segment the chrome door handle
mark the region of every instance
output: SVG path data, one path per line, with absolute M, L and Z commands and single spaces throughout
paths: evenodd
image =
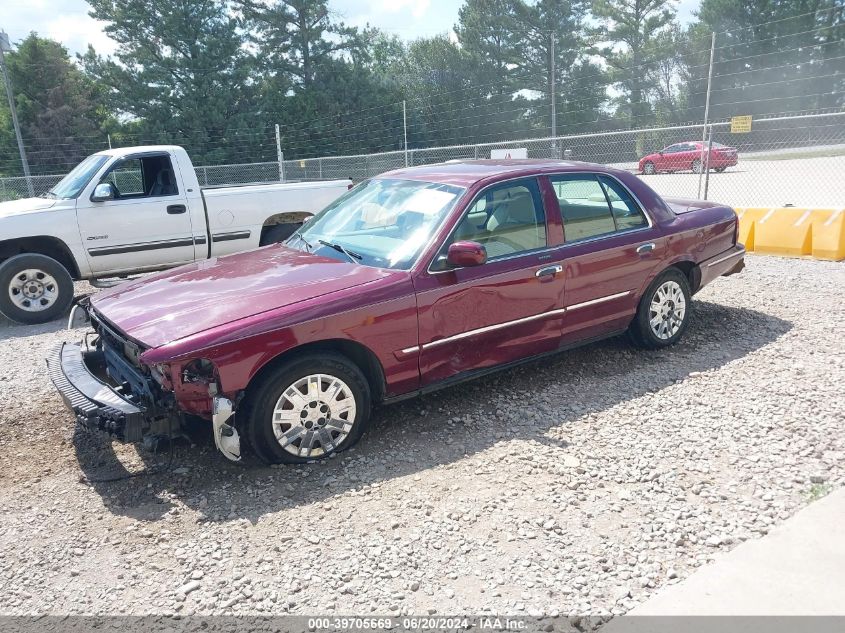
M 554 275 L 563 272 L 563 265 L 552 265 L 540 269 L 536 271 L 535 276 L 539 278 L 545 276 L 550 275 Z
M 653 252 L 656 246 L 655 243 L 645 243 L 636 248 L 636 252 L 639 254 L 643 254 Z

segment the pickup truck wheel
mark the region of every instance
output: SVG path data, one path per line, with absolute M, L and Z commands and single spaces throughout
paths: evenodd
M 69 307 L 73 298 L 73 281 L 67 270 L 56 260 L 45 255 L 30 253 L 15 256 L 0 264 L 0 312 L 13 321 L 26 324 L 35 324 L 48 322 L 62 315 Z
M 281 224 L 270 227 L 262 236 L 260 242 L 260 246 L 263 246 L 284 241 L 289 237 L 303 224 L 297 223 L 295 224 Z
M 674 344 L 679 340 L 688 326 L 691 312 L 691 294 L 688 280 L 681 271 L 671 268 L 660 275 L 651 283 L 640 301 L 637 313 L 629 329 L 630 336 L 636 345 L 649 349 L 657 349 Z
M 259 458 L 268 463 L 301 463 L 326 458 L 355 444 L 361 436 L 369 419 L 371 404 L 370 390 L 366 379 L 358 368 L 344 357 L 332 354 L 315 354 L 296 359 L 273 370 L 247 395 L 248 407 L 245 434 L 247 441 Z

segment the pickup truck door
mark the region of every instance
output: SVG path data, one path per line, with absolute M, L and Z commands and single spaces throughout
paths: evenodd
M 555 256 L 564 262 L 566 276 L 565 303 L 566 310 L 561 341 L 563 346 L 587 339 L 603 336 L 626 328 L 635 314 L 640 293 L 658 265 L 666 242 L 659 228 L 651 221 L 626 187 L 613 177 L 604 174 L 574 173 L 548 177 L 559 201 L 564 231 L 564 243 Z
M 193 228 L 183 184 L 174 169 L 172 157 L 164 151 L 131 156 L 118 161 L 79 198 L 77 205 L 77 215 L 81 238 L 92 270 L 96 275 L 161 268 L 193 261 L 195 257 L 195 246 L 204 253 L 206 248 L 205 226 Z M 91 200 L 94 185 L 107 182 L 112 184 L 117 194 L 114 199 L 98 202 Z
M 549 245 L 560 238 L 550 231 L 537 179 L 529 178 L 492 185 L 475 197 L 427 270 L 415 280 L 419 319 L 419 348 L 421 381 L 423 386 L 459 375 L 555 350 L 559 343 L 564 285 L 563 268 L 551 261 Z M 487 249 L 488 259 L 486 264 L 456 269 L 445 264 L 445 254 L 451 242 L 464 240 L 479 242 Z

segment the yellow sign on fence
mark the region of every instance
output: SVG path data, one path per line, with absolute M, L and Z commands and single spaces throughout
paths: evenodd
M 751 131 L 752 127 L 752 115 L 742 115 L 740 116 L 735 116 L 731 118 L 731 122 L 730 133 L 747 133 Z

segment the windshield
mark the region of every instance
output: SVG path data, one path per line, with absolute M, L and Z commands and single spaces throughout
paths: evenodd
M 69 199 L 76 198 L 103 164 L 107 161 L 109 157 L 105 155 L 92 155 L 83 160 L 56 185 L 44 195 L 48 197 L 52 197 L 62 199 Z
M 361 183 L 339 198 L 308 222 L 287 241 L 290 245 L 323 255 L 376 267 L 406 269 L 411 267 L 464 190 L 455 186 L 409 180 L 373 179 Z

